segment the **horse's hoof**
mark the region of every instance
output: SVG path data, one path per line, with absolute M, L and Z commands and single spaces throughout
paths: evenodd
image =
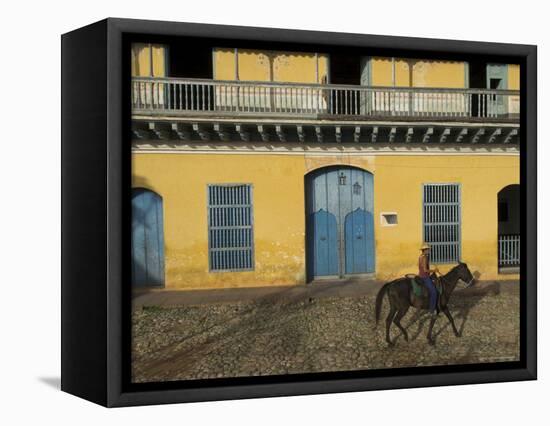
M 462 333 L 458 332 L 459 333 L 455 333 L 455 335 L 457 338 L 462 337 Z
M 395 345 L 395 343 L 391 341 L 386 342 L 388 343 L 388 347 L 394 347 Z
M 434 346 L 435 346 L 435 340 L 433 339 L 429 339 L 428 341 L 429 345 Z

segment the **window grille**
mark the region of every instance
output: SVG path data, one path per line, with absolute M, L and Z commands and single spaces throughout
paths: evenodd
M 233 185 L 208 185 L 208 222 L 209 244 L 209 271 L 245 271 L 254 269 L 253 221 L 252 204 L 252 186 L 248 184 L 237 184 Z
M 457 184 L 425 184 L 423 187 L 423 223 L 424 241 L 428 243 L 432 247 L 430 259 L 434 263 L 452 263 L 460 261 L 461 236 L 460 233 L 460 186 Z

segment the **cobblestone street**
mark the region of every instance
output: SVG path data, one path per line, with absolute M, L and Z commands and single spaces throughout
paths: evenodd
M 177 307 L 165 306 L 139 306 L 133 310 L 133 381 L 138 382 L 334 371 L 488 362 L 519 360 L 519 285 L 516 281 L 503 284 L 491 283 L 474 290 L 457 290 L 451 299 L 450 308 L 462 337 L 455 337 L 446 318 L 440 315 L 434 328 L 436 346 L 430 346 L 426 339 L 428 320 L 427 314 L 419 315 L 415 309 L 410 309 L 403 321 L 411 340 L 407 343 L 393 326 L 392 335 L 396 344 L 390 349 L 384 339 L 384 320 L 389 305 L 385 299 L 380 324 L 375 328 L 374 313 L 375 292 L 345 297 L 283 297 L 272 295 L 248 301 L 189 305 Z

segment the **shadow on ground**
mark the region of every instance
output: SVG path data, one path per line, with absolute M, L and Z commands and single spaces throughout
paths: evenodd
M 458 290 L 453 295 L 449 306 L 452 310 L 452 314 L 460 334 L 462 335 L 470 313 L 472 309 L 480 303 L 487 296 L 500 294 L 500 284 L 496 282 L 481 288 L 473 288 Z M 428 325 L 431 316 L 428 312 L 417 310 L 409 322 L 404 326 L 408 333 L 412 327 L 417 324 L 416 330 L 412 333 L 409 332 L 410 340 L 415 341 L 423 331 L 427 333 Z M 434 327 L 433 337 L 436 338 L 451 325 L 445 316 L 440 314 Z M 401 336 L 399 335 L 393 339 L 394 343 Z

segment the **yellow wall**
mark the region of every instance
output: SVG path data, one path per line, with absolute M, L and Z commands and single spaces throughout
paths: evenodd
M 400 87 L 431 87 L 462 88 L 466 87 L 465 76 L 465 63 L 453 61 L 439 61 L 395 58 L 395 86 Z M 374 57 L 371 62 L 371 81 L 373 86 L 393 86 L 392 73 L 392 58 L 386 57 Z
M 236 58 L 235 56 L 234 49 L 220 49 L 218 48 L 213 50 L 213 78 L 217 80 L 235 80 L 235 76 L 236 72 L 235 67 Z
M 314 156 L 282 155 L 133 153 L 133 186 L 152 189 L 162 196 L 164 205 L 166 288 L 207 288 L 270 285 L 295 285 L 305 283 L 305 241 L 304 176 L 313 169 L 334 164 L 354 165 L 374 173 L 374 188 L 376 259 L 376 278 L 385 280 L 415 271 L 419 246 L 422 241 L 422 200 L 421 189 L 423 183 L 460 183 L 462 202 L 462 260 L 481 273 L 480 279 L 517 278 L 509 275 L 499 276 L 497 266 L 497 193 L 506 185 L 519 183 L 519 156 L 364 155 Z M 206 185 L 210 183 L 252 183 L 254 187 L 255 270 L 250 272 L 208 273 Z M 380 221 L 380 212 L 397 212 L 398 226 L 384 227 Z
M 163 197 L 164 210 L 166 273 L 167 287 L 197 288 L 216 287 L 252 286 L 259 283 L 268 284 L 292 284 L 304 282 L 304 214 L 293 214 L 304 211 L 303 179 L 296 180 L 296 169 L 300 170 L 303 164 L 299 157 L 289 157 L 281 161 L 268 156 L 260 157 L 246 156 L 155 154 L 134 154 L 133 159 L 133 186 L 152 189 Z M 215 183 L 253 183 L 255 264 L 255 272 L 208 273 L 207 207 L 206 186 Z M 288 215 L 289 207 L 294 212 Z
M 519 90 L 520 88 L 520 66 L 517 64 L 509 64 L 508 67 L 508 89 L 511 90 Z
M 508 90 L 520 90 L 520 66 L 516 64 L 508 64 Z M 519 114 L 520 110 L 520 96 L 510 96 L 508 100 L 508 112 L 512 114 Z
M 271 67 L 270 58 L 266 53 L 262 52 L 247 50 L 238 49 L 238 80 L 269 81 L 271 80 Z M 216 63 L 215 69 L 217 70 L 219 67 L 223 68 L 223 63 Z
M 264 81 L 306 83 L 319 83 L 326 81 L 328 70 L 328 56 L 321 54 L 298 52 L 284 52 L 264 50 L 238 49 L 235 56 L 235 49 L 229 48 L 214 48 L 214 79 L 221 80 L 237 80 L 235 63 L 238 58 L 238 79 L 242 81 Z
M 372 58 L 370 63 L 371 71 L 370 81 L 371 85 L 376 86 L 392 86 L 393 84 L 392 70 L 393 66 L 391 58 Z M 403 85 L 402 81 L 396 77 L 396 85 Z M 406 81 L 408 87 L 408 78 Z

